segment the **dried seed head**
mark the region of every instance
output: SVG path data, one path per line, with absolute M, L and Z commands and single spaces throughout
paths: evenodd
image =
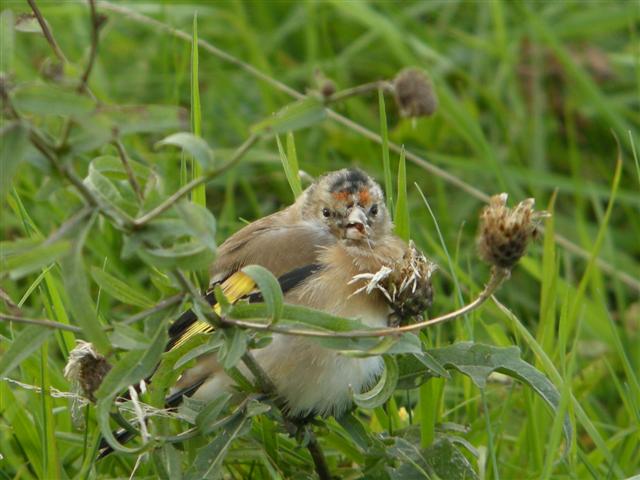
M 533 208 L 535 202 L 533 198 L 526 199 L 512 209 L 506 206 L 507 194 L 504 193 L 491 197 L 489 205 L 485 207 L 481 213 L 481 219 L 477 243 L 480 257 L 487 262 L 495 266 L 506 269 L 511 269 L 525 253 L 530 240 L 536 236 L 538 227 L 541 219 L 550 215 L 546 212 L 536 212 Z
M 103 379 L 110 370 L 112 368 L 105 357 L 99 354 L 91 343 L 78 340 L 77 345 L 69 354 L 69 358 L 64 370 L 64 376 L 69 380 L 88 398 L 92 401 L 95 401 L 94 392 L 98 389 L 101 384 Z
M 387 278 L 384 286 L 388 292 L 391 299 L 390 304 L 395 316 L 401 321 L 420 315 L 432 305 L 434 295 L 431 278 L 437 268 L 436 264 L 427 259 L 415 246 L 412 240 L 400 263 Z
M 393 82 L 396 101 L 400 109 L 402 115 L 411 117 L 430 116 L 435 112 L 438 106 L 438 100 L 430 79 L 424 72 L 416 68 L 408 68 L 401 71 L 395 78 Z

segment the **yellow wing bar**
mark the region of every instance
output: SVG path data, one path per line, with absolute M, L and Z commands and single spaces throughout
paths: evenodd
M 230 303 L 234 303 L 243 297 L 255 290 L 256 286 L 255 282 L 245 273 L 238 271 L 233 274 L 221 284 L 222 291 Z M 171 350 L 179 347 L 196 334 L 205 333 L 210 333 L 214 331 L 214 327 L 210 324 L 201 320 L 197 320 L 187 328 L 185 330 L 178 340 L 176 340 Z M 217 303 L 212 306 L 215 313 L 221 315 L 221 308 Z

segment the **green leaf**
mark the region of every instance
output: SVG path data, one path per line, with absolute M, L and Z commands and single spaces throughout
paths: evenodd
M 385 366 L 384 372 L 375 387 L 371 390 L 362 394 L 354 393 L 354 402 L 359 406 L 363 408 L 373 409 L 384 404 L 391 396 L 395 390 L 398 379 L 398 366 L 394 357 L 389 355 L 384 355 L 383 358 Z
M 167 337 L 165 328 L 161 325 L 154 334 L 148 349 L 133 350 L 124 355 L 113 367 L 105 377 L 95 395 L 97 399 L 96 410 L 97 420 L 104 438 L 115 450 L 131 453 L 136 453 L 139 449 L 128 448 L 121 445 L 113 435 L 109 421 L 111 408 L 114 398 L 127 388 L 152 374 L 156 367 L 166 346 Z
M 101 106 L 98 111 L 97 114 L 108 119 L 117 135 L 127 135 L 135 133 L 156 133 L 173 130 L 183 130 L 188 127 L 188 113 L 184 108 L 180 107 L 165 105 L 121 105 L 117 106 Z
M 21 330 L 10 344 L 8 349 L 4 350 L 0 362 L 0 379 L 5 377 L 17 366 L 24 360 L 37 350 L 53 331 L 51 329 L 32 325 L 30 325 Z
M 277 323 L 282 315 L 283 307 L 283 295 L 278 281 L 272 273 L 264 267 L 257 265 L 250 265 L 243 268 L 242 272 L 250 276 L 258 286 L 261 292 L 264 301 L 267 307 L 268 316 L 273 324 Z
M 279 136 L 276 135 L 276 139 L 280 158 L 287 180 L 294 195 L 294 199 L 298 197 L 302 192 L 302 189 L 299 174 L 299 169 L 297 155 L 295 148 L 295 143 L 293 133 L 289 132 L 287 135 L 287 153 L 284 152 Z
M 394 478 L 410 479 L 417 478 L 424 478 L 428 479 L 435 478 L 451 480 L 474 480 L 479 478 L 468 459 L 458 450 L 452 441 L 446 438 L 437 439 L 433 444 L 425 449 L 420 449 L 416 443 L 400 438 L 395 438 L 395 444 L 388 449 L 388 454 L 396 458 L 400 465 L 392 470 Z
M 159 476 L 163 480 L 182 480 L 181 453 L 172 444 L 168 443 L 158 448 L 154 449 L 152 452 L 154 463 Z
M 313 97 L 307 97 L 307 98 L 297 101 L 285 107 L 271 117 L 254 125 L 251 130 L 253 134 L 259 134 L 274 135 L 306 128 L 322 121 L 326 116 L 326 112 L 324 104 L 318 99 Z
M 138 206 L 132 201 L 125 199 L 120 191 L 112 181 L 103 175 L 90 164 L 88 176 L 84 180 L 84 184 L 99 197 L 103 206 L 107 207 L 115 213 L 116 217 L 120 217 L 129 218 L 137 212 Z
M 111 345 L 96 314 L 96 309 L 91 298 L 85 268 L 82 257 L 82 249 L 89 231 L 93 223 L 93 217 L 84 227 L 77 237 L 70 255 L 66 256 L 62 262 L 62 272 L 66 291 L 72 293 L 73 297 L 69 303 L 70 309 L 77 324 L 81 327 L 86 338 L 103 354 L 110 351 Z
M 98 267 L 94 266 L 91 269 L 91 275 L 98 285 L 106 292 L 114 298 L 126 304 L 138 306 L 144 308 L 150 308 L 156 304 L 152 299 L 148 298 L 146 294 L 132 285 L 128 284 Z
M 211 212 L 205 207 L 191 202 L 178 202 L 177 208 L 183 221 L 193 236 L 213 253 L 216 251 L 216 223 L 215 218 Z
M 403 146 L 400 154 L 398 174 L 398 193 L 394 218 L 395 228 L 395 233 L 401 238 L 406 241 L 408 241 L 410 237 L 410 227 L 406 180 L 406 163 L 404 146 Z
M 555 411 L 559 407 L 560 395 L 552 382 L 541 372 L 531 365 L 520 358 L 520 350 L 516 347 L 498 347 L 470 342 L 460 342 L 450 346 L 429 350 L 429 354 L 440 364 L 446 368 L 456 370 L 470 377 L 478 388 L 485 388 L 488 375 L 495 371 L 505 374 L 522 382 L 531 388 Z M 425 366 L 415 365 L 420 360 L 413 358 L 404 358 L 400 365 L 399 388 L 415 388 L 434 375 Z M 567 417 L 563 427 L 568 444 L 572 434 L 572 426 Z
M 191 56 L 191 131 L 197 137 L 201 137 L 202 133 L 201 125 L 202 121 L 201 107 L 199 85 L 199 63 L 198 40 L 197 17 L 197 11 L 193 18 Z M 206 186 L 202 183 L 193 190 L 191 195 L 193 203 L 206 207 Z M 199 178 L 202 174 L 202 166 L 198 163 L 193 163 L 193 178 Z
M 383 168 L 385 183 L 385 192 L 387 200 L 387 207 L 389 212 L 394 212 L 393 187 L 390 163 L 389 147 L 387 118 L 384 97 L 384 92 L 381 87 L 378 91 L 379 114 L 380 120 L 380 134 L 382 141 L 382 150 Z
M 3 127 L 0 131 L 0 200 L 3 200 L 9 192 L 14 174 L 18 171 L 18 166 L 23 159 L 28 145 L 28 129 L 21 122 L 12 122 Z M 2 12 L 3 17 L 5 12 Z M 0 18 L 0 21 L 4 19 Z
M 242 414 L 238 412 L 225 426 L 223 430 L 218 433 L 213 441 L 199 450 L 192 467 L 186 478 L 190 480 L 213 479 L 221 477 L 222 469 L 224 459 L 233 441 L 242 434 L 251 423 L 250 419 L 246 417 Z
M 7 76 L 13 72 L 14 50 L 15 44 L 14 21 L 14 16 L 11 9 L 5 8 L 0 14 L 0 72 Z
M 23 85 L 12 92 L 12 101 L 17 110 L 23 114 L 33 114 L 47 116 L 55 116 L 53 115 L 80 117 L 91 113 L 95 108 L 94 102 L 89 98 L 74 91 L 67 90 L 57 86 L 38 84 L 32 84 L 30 85 Z
M 113 323 L 113 331 L 109 336 L 111 342 L 113 347 L 128 350 L 145 349 L 149 347 L 150 341 L 149 337 L 142 332 L 122 323 Z
M 91 161 L 91 167 L 106 177 L 115 180 L 127 180 L 128 177 L 120 158 L 112 155 L 103 155 L 95 158 Z M 150 176 L 156 175 L 155 174 L 152 169 L 138 162 L 129 159 L 129 163 L 135 176 L 139 181 L 143 182 Z
M 207 403 L 205 407 L 200 411 L 196 417 L 195 423 L 203 435 L 206 435 L 212 432 L 216 428 L 212 428 L 227 405 L 232 397 L 232 394 L 228 392 L 223 392 Z
M 247 333 L 243 330 L 239 328 L 230 328 L 224 329 L 223 333 L 225 340 L 220 349 L 218 355 L 218 359 L 222 364 L 225 369 L 230 369 L 236 365 L 244 354 L 246 352 L 249 338 Z
M 421 363 L 433 372 L 439 376 L 446 378 L 450 378 L 450 376 L 446 369 L 428 352 L 421 352 L 419 353 L 414 353 L 413 356 Z
M 8 253 L 5 249 L 6 243 L 2 244 L 2 251 L 3 257 L 0 260 L 0 265 L 3 272 L 8 272 L 11 279 L 16 280 L 41 269 L 63 257 L 69 250 L 71 246 L 70 241 L 62 240 L 51 244 L 42 243 L 28 250 L 4 256 Z
M 187 152 L 192 155 L 205 170 L 213 167 L 214 158 L 213 153 L 206 141 L 199 137 L 189 132 L 180 132 L 168 136 L 155 144 L 155 148 L 159 148 L 167 145 L 180 147 Z
M 206 269 L 213 260 L 215 256 L 208 247 L 199 242 L 192 241 L 185 243 L 181 243 L 168 248 L 142 249 L 137 250 L 138 255 L 146 262 L 161 269 L 181 268 L 187 270 L 193 270 Z

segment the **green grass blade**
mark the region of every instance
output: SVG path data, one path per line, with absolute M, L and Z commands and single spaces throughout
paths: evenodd
M 400 154 L 399 163 L 397 182 L 398 193 L 396 202 L 394 219 L 395 221 L 395 231 L 398 236 L 406 241 L 408 241 L 410 237 L 410 228 L 409 211 L 407 195 L 406 172 L 406 166 L 405 151 L 403 146 Z
M 378 93 L 379 112 L 380 124 L 380 133 L 382 140 L 382 154 L 385 189 L 388 211 L 395 213 L 394 206 L 394 201 L 392 175 L 391 171 L 389 150 L 388 129 L 387 118 L 385 105 L 384 94 L 383 90 L 379 88 Z
M 202 124 L 200 94 L 199 87 L 199 67 L 198 44 L 197 13 L 193 17 L 191 60 L 191 123 L 192 133 L 199 138 L 202 134 Z M 192 202 L 206 207 L 206 186 L 203 184 L 195 188 L 192 193 Z M 202 166 L 192 158 L 191 165 L 194 179 L 203 175 Z

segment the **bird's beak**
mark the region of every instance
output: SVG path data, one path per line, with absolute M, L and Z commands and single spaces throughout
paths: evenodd
M 346 238 L 353 240 L 360 240 L 368 236 L 367 227 L 367 218 L 365 212 L 359 207 L 355 205 L 349 214 L 346 220 Z

